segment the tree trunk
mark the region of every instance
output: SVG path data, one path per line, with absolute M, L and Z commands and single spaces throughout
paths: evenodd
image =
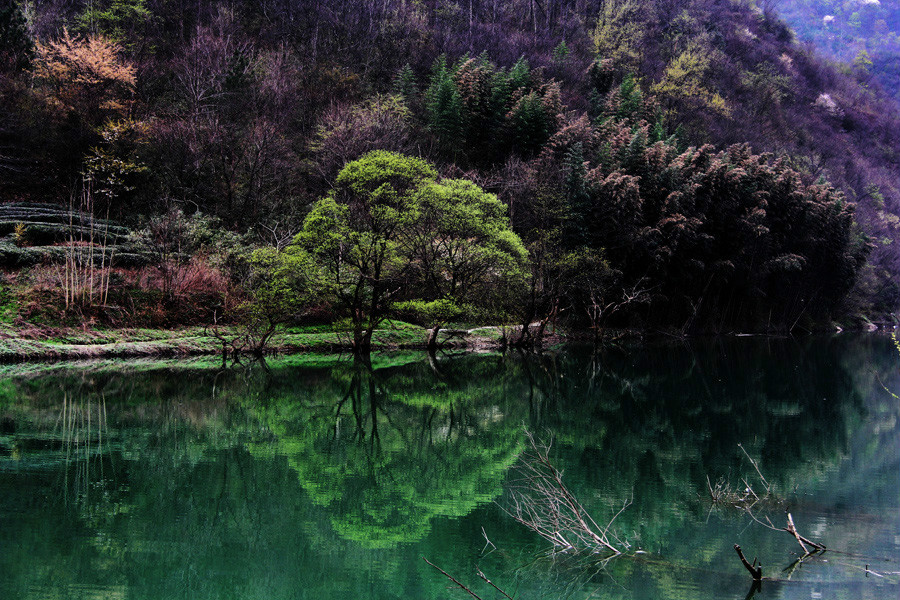
M 371 351 L 371 341 L 374 330 L 371 326 L 364 329 L 355 331 L 354 334 L 354 352 L 361 356 L 368 356 Z
M 541 319 L 538 329 L 536 337 L 537 344 L 542 347 L 543 343 L 543 338 L 547 324 L 557 315 L 559 308 L 559 297 L 554 302 L 552 308 L 545 317 Z
M 429 334 L 426 346 L 429 351 L 433 351 L 437 349 L 438 344 L 437 343 L 438 335 L 440 330 L 441 324 L 437 323 L 433 328 L 429 330 Z

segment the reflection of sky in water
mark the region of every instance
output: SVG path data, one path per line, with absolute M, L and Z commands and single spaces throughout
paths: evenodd
M 274 362 L 269 369 L 219 371 L 198 366 L 164 369 L 145 363 L 12 373 L 0 386 L 0 598 L 453 598 L 466 596 L 420 559 L 424 555 L 489 597 L 495 596 L 475 575 L 475 566 L 520 598 L 745 598 L 751 585 L 731 546 L 739 542 L 749 557 L 760 556 L 767 578 L 756 598 L 897 598 L 900 554 L 900 404 L 882 388 L 900 389 L 897 352 L 886 338 L 866 337 L 806 341 L 746 339 L 589 352 L 546 353 L 541 357 L 470 356 L 429 362 L 414 354 L 374 360 L 374 371 L 345 361 L 317 359 L 316 368 Z M 548 557 L 543 543 L 502 513 L 503 484 L 523 448 L 521 425 L 555 436 L 553 455 L 573 490 L 602 524 L 631 499 L 614 526 L 629 554 L 601 565 L 594 557 Z M 826 542 L 830 550 L 787 572 L 800 547 L 787 533 L 768 530 L 738 510 L 709 505 L 705 476 L 735 485 L 762 485 L 738 444 L 744 446 L 785 501 L 755 515 L 782 528 L 789 510 L 803 535 Z

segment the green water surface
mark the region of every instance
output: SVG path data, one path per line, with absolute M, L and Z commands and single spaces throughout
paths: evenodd
M 541 354 L 426 355 L 417 353 L 374 356 L 370 364 L 345 357 L 294 357 L 222 368 L 216 361 L 29 365 L 0 368 L 0 599 L 403 599 L 472 598 L 422 559 L 426 557 L 486 600 L 504 597 L 477 576 L 478 569 L 513 598 L 897 598 L 900 591 L 900 429 L 900 357 L 890 337 L 871 335 L 800 339 L 737 338 L 548 351 Z M 573 493 L 603 528 L 618 513 L 608 533 L 621 554 L 560 552 L 507 514 L 529 448 L 524 429 L 553 444 L 549 453 Z M 829 548 L 794 565 L 802 550 L 783 528 L 789 511 L 801 533 Z M 771 492 L 750 510 L 711 502 L 709 486 L 717 483 L 749 501 Z M 765 579 L 757 592 L 733 549 L 735 543 L 762 562 Z

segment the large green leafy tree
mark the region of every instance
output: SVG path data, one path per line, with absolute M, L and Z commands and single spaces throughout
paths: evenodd
M 523 282 L 527 251 L 519 238 L 510 228 L 506 207 L 495 195 L 484 192 L 479 186 L 468 180 L 446 180 L 424 184 L 416 195 L 415 218 L 402 233 L 401 242 L 412 260 L 412 276 L 418 287 L 418 295 L 426 301 L 423 317 L 432 325 L 429 347 L 435 346 L 440 325 L 457 314 L 472 313 L 474 304 L 490 310 L 492 306 L 501 309 L 511 290 Z
M 399 244 L 401 232 L 415 216 L 415 193 L 422 184 L 436 179 L 437 172 L 426 161 L 383 151 L 375 151 L 347 164 L 338 175 L 335 190 L 315 204 L 287 253 L 307 252 L 318 265 L 317 288 L 350 314 L 354 347 L 365 352 L 369 348 L 373 331 L 387 315 L 388 310 L 407 280 L 411 261 Z
M 436 170 L 424 160 L 384 151 L 373 151 L 346 165 L 339 173 L 334 191 L 316 203 L 286 254 L 307 254 L 315 265 L 314 286 L 350 316 L 354 347 L 361 352 L 369 351 L 373 330 L 388 316 L 393 303 L 418 299 L 462 301 L 476 293 L 499 290 L 501 280 L 521 269 L 527 256 L 523 246 L 511 229 L 502 203 L 469 181 L 439 181 Z

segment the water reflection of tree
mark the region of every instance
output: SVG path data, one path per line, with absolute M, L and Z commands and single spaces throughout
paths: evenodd
M 642 462 L 649 477 L 666 476 L 665 462 L 685 461 L 705 465 L 721 465 L 738 470 L 743 460 L 735 444 L 742 443 L 763 460 L 763 469 L 779 471 L 812 459 L 828 458 L 846 446 L 848 419 L 861 411 L 861 397 L 847 371 L 839 366 L 840 353 L 834 345 L 818 343 L 797 353 L 792 341 L 720 344 L 705 348 L 688 345 L 643 348 L 640 352 L 606 351 L 600 354 L 574 353 L 540 358 L 523 365 L 540 409 L 532 426 L 551 427 L 561 438 L 586 452 L 598 452 L 636 474 Z
M 38 480 L 25 494 L 43 529 L 26 520 L 4 528 L 4 538 L 15 542 L 0 559 L 0 571 L 15 572 L 22 582 L 2 589 L 37 590 L 45 596 L 64 595 L 74 586 L 98 586 L 109 593 L 136 597 L 274 597 L 362 595 L 371 591 L 373 577 L 383 591 L 401 585 L 414 597 L 434 597 L 443 585 L 421 587 L 423 579 L 403 575 L 418 556 L 400 556 L 413 546 L 373 551 L 372 545 L 387 546 L 393 534 L 406 543 L 422 536 L 436 517 L 459 515 L 499 494 L 505 466 L 514 461 L 518 451 L 518 418 L 507 424 L 494 396 L 498 388 L 483 385 L 479 375 L 497 374 L 496 368 L 451 369 L 438 378 L 426 364 L 407 366 L 382 369 L 348 369 L 342 364 L 316 369 L 270 368 L 221 372 L 153 370 L 76 371 L 15 380 L 12 404 L 0 407 L 20 431 L 50 431 L 59 415 L 59 395 L 79 389 L 95 409 L 99 393 L 106 393 L 108 411 L 103 453 L 94 456 L 109 477 L 107 500 L 93 492 L 79 508 L 68 509 L 61 497 L 47 498 L 44 490 L 60 488 Z M 60 475 L 66 469 L 58 451 L 47 468 Z M 40 564 L 42 569 L 4 568 L 13 564 Z M 323 478 L 334 463 L 333 480 Z M 49 461 L 47 451 L 40 450 L 40 460 Z M 395 504 L 388 514 L 377 510 Z
M 395 360 L 393 366 L 340 364 L 302 369 L 271 364 L 270 371 L 115 370 L 19 379 L 0 388 L 19 398 L 15 406 L 0 400 L 0 411 L 21 431 L 53 431 L 65 392 L 93 406 L 92 429 L 101 397 L 107 398 L 103 453 L 92 455 L 91 479 L 103 469 L 108 495 L 93 487 L 82 512 L 45 492 L 58 489 L 57 470 L 1 492 L 12 506 L 14 492 L 37 506 L 36 517 L 4 526 L 4 538 L 22 546 L 1 548 L 0 572 L 13 563 L 45 565 L 15 589 L 28 590 L 51 575 L 59 594 L 86 580 L 129 592 L 132 597 L 219 597 L 364 596 L 376 587 L 388 596 L 438 597 L 447 583 L 408 566 L 420 563 L 415 545 L 386 546 L 423 535 L 428 556 L 441 557 L 451 545 L 472 550 L 440 560 L 450 572 L 473 573 L 467 561 L 482 546 L 481 525 L 505 551 L 531 538 L 484 503 L 494 497 L 519 449 L 521 424 L 554 434 L 567 482 L 600 519 L 634 494 L 635 504 L 619 518 L 622 533 L 667 566 L 624 560 L 580 583 L 588 593 L 600 584 L 613 597 L 621 589 L 645 588 L 648 596 L 694 595 L 706 579 L 713 590 L 722 584 L 722 564 L 736 566 L 735 588 L 744 588 L 746 576 L 733 558 L 734 528 L 704 528 L 707 508 L 697 497 L 708 474 L 736 475 L 749 468 L 735 444 L 741 441 L 760 462 L 766 476 L 789 490 L 796 481 L 805 489 L 822 473 L 810 473 L 809 461 L 834 465 L 858 439 L 850 435 L 862 422 L 875 429 L 871 447 L 855 448 L 861 458 L 843 466 L 835 494 L 852 503 L 854 491 L 896 480 L 897 405 L 870 393 L 878 383 L 873 368 L 888 386 L 898 386 L 894 357 L 872 341 L 821 341 L 799 348 L 793 342 L 747 341 L 589 353 L 558 352 L 541 356 L 465 357 L 428 363 L 424 358 Z M 753 552 L 780 557 L 792 541 L 763 534 Z M 64 466 L 59 446 L 29 449 L 31 459 Z M 861 536 L 888 535 L 873 524 L 857 524 Z M 557 563 L 546 580 L 564 581 L 567 572 Z M 487 573 L 499 579 L 511 562 L 499 561 Z M 471 510 L 477 515 L 464 521 L 443 518 Z M 712 521 L 734 518 L 720 513 Z
M 707 527 L 708 507 L 699 497 L 709 473 L 731 476 L 735 482 L 753 470 L 736 445 L 741 442 L 760 460 L 764 472 L 792 499 L 792 507 L 817 511 L 847 503 L 850 494 L 834 494 L 840 486 L 822 487 L 823 473 L 843 464 L 854 440 L 881 440 L 868 449 L 853 448 L 852 456 L 871 456 L 853 460 L 853 483 L 845 487 L 868 499 L 872 495 L 862 490 L 889 489 L 888 478 L 896 481 L 896 418 L 880 407 L 873 369 L 883 374 L 891 371 L 884 363 L 884 345 L 869 338 L 818 339 L 799 342 L 788 340 L 736 340 L 642 348 L 640 353 L 607 350 L 592 355 L 572 353 L 544 357 L 522 364 L 535 388 L 529 396 L 540 406 L 537 423 L 555 433 L 563 446 L 557 457 L 581 497 L 602 518 L 610 510 L 610 500 L 634 493 L 635 505 L 620 517 L 620 527 L 635 545 L 649 550 L 660 567 L 648 572 L 639 561 L 617 561 L 608 572 L 619 582 L 652 581 L 658 595 L 672 596 L 673 589 L 693 589 L 677 582 L 699 575 L 698 569 L 718 574 L 735 562 L 731 547 L 745 528 Z M 758 537 L 756 549 L 773 560 L 784 555 L 789 539 Z M 873 420 L 894 434 L 893 440 L 858 432 Z M 849 544 L 859 537 L 834 527 L 832 543 Z M 712 520 L 742 520 L 739 513 L 711 515 Z M 579 576 L 579 585 L 593 585 L 585 570 Z M 805 496 L 792 496 L 798 489 Z
M 419 364 L 396 370 L 376 371 L 363 359 L 333 370 L 327 383 L 320 382 L 301 396 L 272 394 L 257 406 L 248 407 L 277 438 L 277 453 L 283 454 L 314 502 L 328 510 L 332 526 L 342 536 L 370 547 L 388 547 L 421 539 L 429 530 L 431 521 L 438 516 L 463 516 L 479 505 L 500 496 L 505 471 L 514 463 L 523 446 L 517 423 L 505 418 L 492 398 L 498 390 L 480 379 L 477 389 L 469 385 L 459 386 L 453 375 L 436 379 L 432 365 Z

